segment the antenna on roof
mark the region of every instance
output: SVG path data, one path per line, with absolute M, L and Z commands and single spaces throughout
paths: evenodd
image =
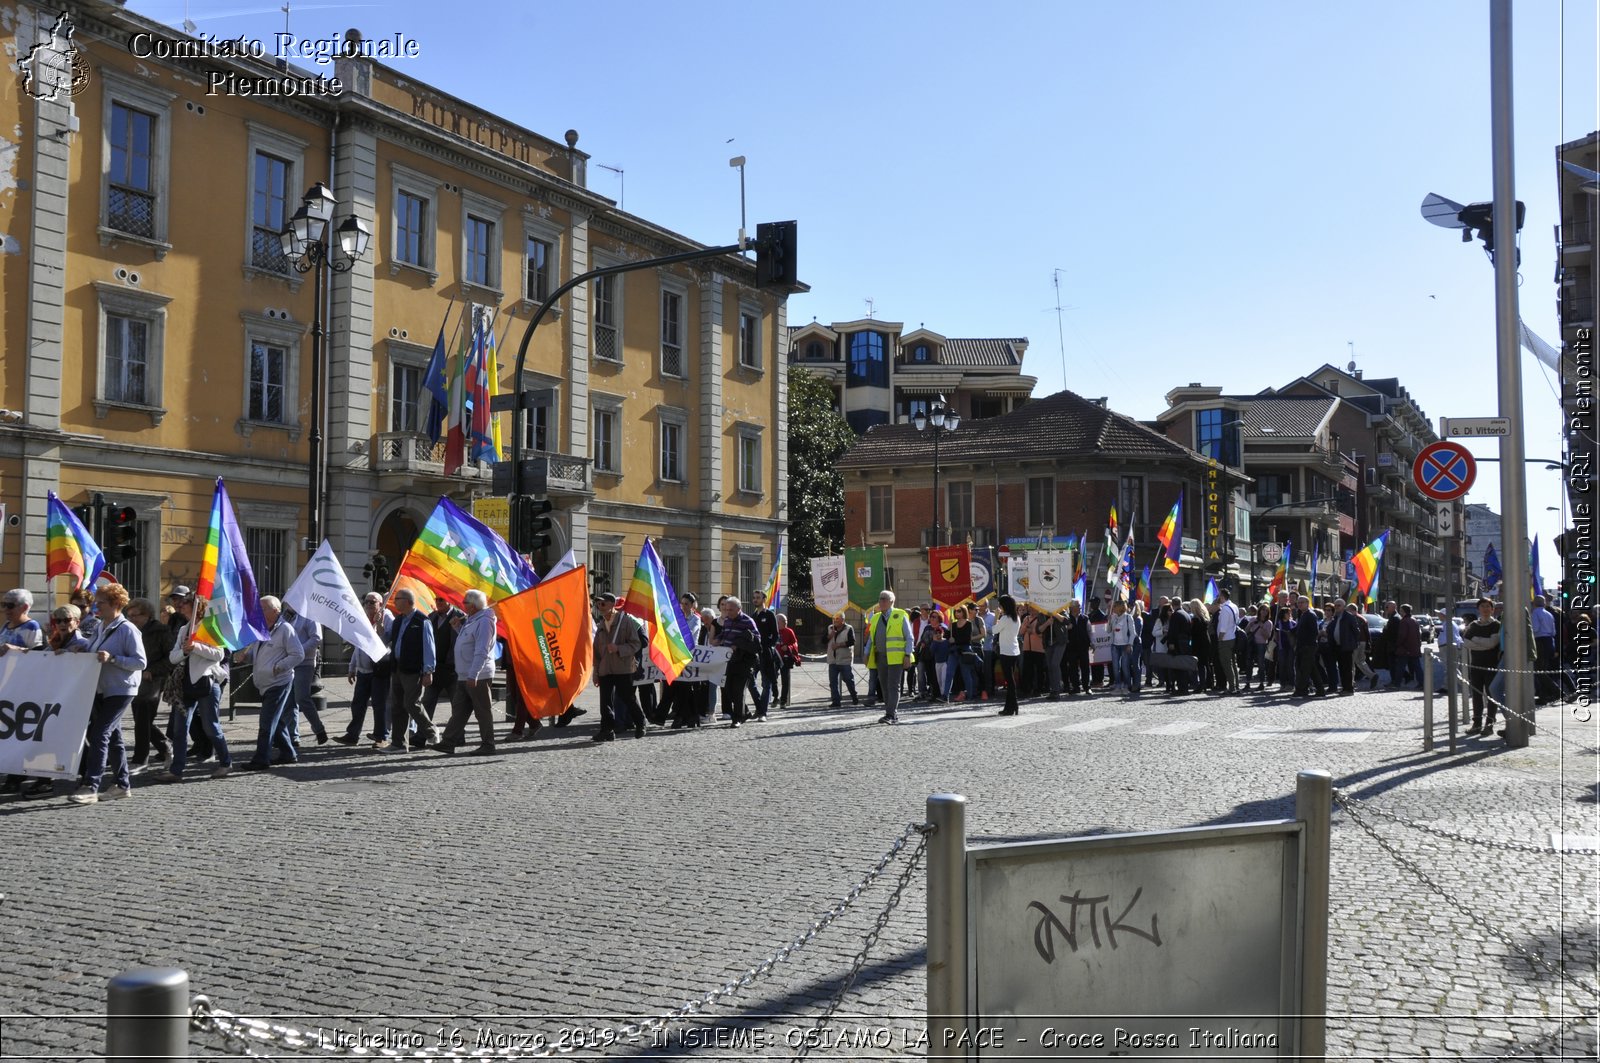
M 1354 346 L 1353 341 L 1347 341 L 1349 352 L 1351 357 L 1347 367 L 1347 371 L 1352 374 L 1356 373 L 1357 364 L 1354 358 Z
M 1064 347 L 1064 333 L 1062 323 L 1062 311 L 1059 276 L 1064 271 L 1058 268 L 1053 271 L 1053 280 L 1056 296 L 1056 304 L 1054 308 L 1056 313 L 1058 324 L 1058 344 L 1062 363 L 1063 377 L 1063 389 L 1067 388 L 1067 370 Z
M 875 312 L 875 301 L 873 297 L 865 297 L 866 311 L 866 316 L 869 320 L 874 318 Z
M 616 167 L 600 163 L 595 163 L 596 166 L 607 171 L 615 173 L 619 179 L 619 189 L 618 206 L 619 210 L 625 210 L 625 178 L 624 169 L 620 167 Z

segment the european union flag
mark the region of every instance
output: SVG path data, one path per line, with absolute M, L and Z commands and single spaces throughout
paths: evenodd
M 1503 571 L 1496 554 L 1493 544 L 1491 542 L 1486 549 L 1483 564 L 1483 577 L 1486 589 L 1492 589 L 1499 585 L 1503 578 Z

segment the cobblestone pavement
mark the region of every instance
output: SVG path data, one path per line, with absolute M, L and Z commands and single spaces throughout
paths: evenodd
M 494 1037 L 562 1036 L 664 1011 L 744 973 L 826 911 L 923 812 L 928 793 L 966 793 L 972 841 L 1157 829 L 1289 816 L 1298 769 L 1323 768 L 1361 805 L 1472 840 L 1458 840 L 1369 816 L 1373 830 L 1440 884 L 1454 907 L 1403 870 L 1346 812 L 1334 813 L 1328 1054 L 1343 1059 L 1595 1058 L 1597 858 L 1503 849 L 1504 840 L 1549 848 L 1552 833 L 1597 836 L 1596 731 L 1547 706 L 1533 746 L 1514 752 L 1480 739 L 1453 756 L 1440 749 L 1422 753 L 1418 695 L 1383 691 L 1297 703 L 1280 696 L 1096 698 L 1026 702 L 1018 719 L 996 720 L 993 705 L 905 706 L 901 727 L 879 726 L 872 710 L 827 707 L 820 664 L 795 671 L 795 705 L 765 724 L 649 734 L 592 744 L 594 714 L 483 759 L 324 745 L 287 770 L 161 787 L 136 781 L 132 800 L 80 808 L 56 799 L 0 801 L 5 928 L 0 961 L 0 1056 L 62 1058 L 100 1051 L 105 980 L 135 965 L 181 966 L 220 1007 L 324 1032 L 495 1045 Z M 662 1042 L 618 1045 L 608 1057 L 788 1058 L 842 979 L 889 892 L 882 882 L 810 946 Z M 924 1052 L 911 1044 L 924 1007 L 924 879 L 919 869 L 815 1057 L 859 1059 Z M 226 726 L 241 745 L 255 732 L 251 708 Z M 226 1046 L 210 1032 L 195 1041 L 218 1057 Z M 347 717 L 338 701 L 329 716 L 336 734 Z

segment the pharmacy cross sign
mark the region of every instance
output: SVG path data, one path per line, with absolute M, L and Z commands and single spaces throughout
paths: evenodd
M 1473 484 L 1476 474 L 1476 461 L 1463 445 L 1449 440 L 1431 443 L 1421 451 L 1413 467 L 1413 480 L 1418 489 L 1429 498 L 1438 501 L 1451 501 L 1464 496 Z

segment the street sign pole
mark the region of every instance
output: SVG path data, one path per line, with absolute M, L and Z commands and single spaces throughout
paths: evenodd
M 1527 539 L 1525 456 L 1518 307 L 1514 175 L 1512 0 L 1491 0 L 1491 130 L 1492 134 L 1494 271 L 1499 398 L 1499 415 L 1510 422 L 1510 433 L 1500 439 L 1502 540 L 1507 546 L 1504 559 L 1504 630 L 1506 682 L 1506 739 L 1510 748 L 1527 746 L 1534 716 L 1529 669 L 1529 639 L 1526 615 L 1530 605 L 1530 560 L 1523 546 Z

